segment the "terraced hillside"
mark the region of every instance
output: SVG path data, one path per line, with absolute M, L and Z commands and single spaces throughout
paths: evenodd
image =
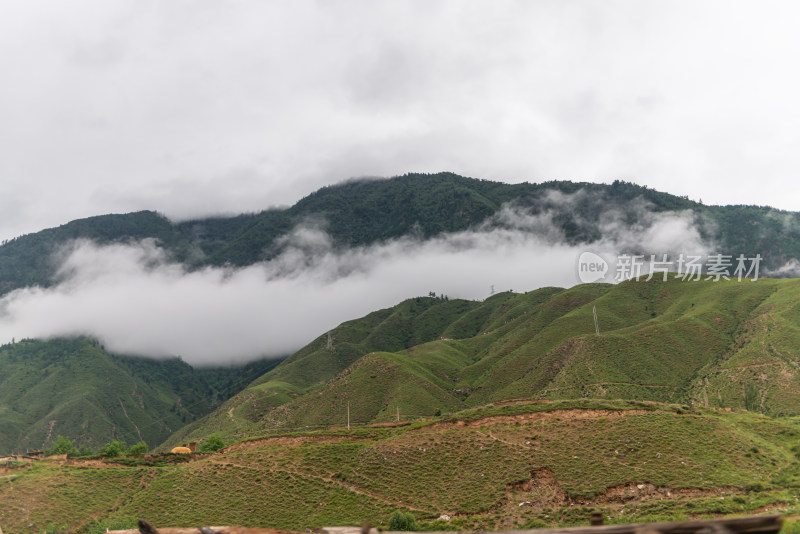
M 631 522 L 777 510 L 797 514 L 800 465 L 795 454 L 800 437 L 800 424 L 795 420 L 778 420 L 744 411 L 729 412 L 647 402 L 576 400 L 483 407 L 410 425 L 278 434 L 237 443 L 214 455 L 195 455 L 189 463 L 157 466 L 158 458 L 91 462 L 77 460 L 71 465 L 46 465 L 0 472 L 0 524 L 5 532 L 34 533 L 49 527 L 87 528 L 91 522 L 94 533 L 109 525 L 130 526 L 138 517 L 158 526 L 228 524 L 297 529 L 346 524 L 357 525 L 366 520 L 385 527 L 391 513 L 399 508 L 415 515 L 421 528 L 451 530 L 587 524 L 590 511 L 601 510 L 611 522 Z
M 220 431 L 230 438 L 262 433 L 275 428 L 296 428 L 346 424 L 348 404 L 351 423 L 368 423 L 403 418 L 453 412 L 471 406 L 511 399 L 615 398 L 690 403 L 711 407 L 738 407 L 773 415 L 800 415 L 800 336 L 800 280 L 719 281 L 688 282 L 672 278 L 668 281 L 631 281 L 616 285 L 588 284 L 567 289 L 547 288 L 523 294 L 500 293 L 481 303 L 419 298 L 342 325 L 331 333 L 331 342 L 325 334 L 270 371 L 214 413 L 174 435 L 167 444 Z M 594 334 L 593 309 L 597 310 L 601 335 Z

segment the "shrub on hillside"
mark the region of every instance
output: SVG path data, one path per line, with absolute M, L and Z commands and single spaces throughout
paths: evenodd
M 140 441 L 140 442 L 132 446 L 128 449 L 127 453 L 131 455 L 137 455 L 146 454 L 148 451 L 148 446 L 144 441 Z
M 216 434 L 212 434 L 201 443 L 199 448 L 199 452 L 204 453 L 212 453 L 224 448 L 225 445 L 223 440 Z
M 99 455 L 107 457 L 120 456 L 126 453 L 127 449 L 127 446 L 125 442 L 117 440 L 112 441 L 103 446 L 98 452 Z
M 46 451 L 46 455 L 59 455 L 66 454 L 71 457 L 78 456 L 79 452 L 71 440 L 61 435 L 59 435 L 53 445 L 52 449 Z
M 398 510 L 391 515 L 389 521 L 389 530 L 396 531 L 412 531 L 417 529 L 417 525 L 414 516 L 410 513 L 404 513 Z

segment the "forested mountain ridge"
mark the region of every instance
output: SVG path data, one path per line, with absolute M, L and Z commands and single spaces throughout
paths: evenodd
M 513 205 L 532 214 L 547 212 L 567 243 L 591 243 L 603 238 L 600 219 L 612 209 L 625 221 L 634 227 L 647 212 L 689 211 L 701 236 L 714 243 L 722 253 L 762 254 L 765 267 L 776 269 L 792 258 L 800 258 L 800 215 L 764 207 L 744 206 L 706 206 L 683 198 L 626 182 L 615 181 L 611 185 L 563 181 L 511 184 L 462 177 L 451 173 L 430 174 L 413 174 L 382 180 L 356 180 L 321 188 L 290 207 L 231 217 L 204 218 L 176 223 L 153 211 L 91 217 L 10 240 L 0 247 L 0 294 L 25 286 L 52 284 L 57 265 L 52 253 L 74 239 L 87 239 L 104 244 L 154 238 L 172 259 L 193 268 L 205 266 L 244 266 L 275 257 L 281 251 L 279 239 L 300 224 L 317 223 L 329 234 L 335 247 L 347 247 L 367 245 L 405 236 L 424 239 L 444 233 L 461 231 L 493 223 L 492 217 L 504 206 Z

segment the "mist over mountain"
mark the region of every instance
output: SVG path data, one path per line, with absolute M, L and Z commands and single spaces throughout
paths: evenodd
M 621 181 L 609 185 L 563 182 L 510 185 L 443 173 L 434 175 L 413 174 L 389 179 L 355 180 L 323 188 L 289 208 L 233 217 L 173 222 L 154 212 L 98 216 L 18 238 L 0 247 L 0 285 L 2 289 L 0 339 L 37 338 L 81 334 L 100 339 L 111 351 L 159 357 L 178 356 L 193 364 L 227 363 L 288 354 L 342 321 L 390 305 L 413 295 L 445 294 L 455 298 L 484 299 L 493 290 L 525 291 L 547 286 L 568 287 L 579 282 L 575 268 L 579 254 L 587 249 L 611 259 L 620 254 L 759 254 L 764 258 L 762 274 L 795 275 L 794 259 L 800 257 L 800 220 L 795 213 L 745 206 L 709 206 Z

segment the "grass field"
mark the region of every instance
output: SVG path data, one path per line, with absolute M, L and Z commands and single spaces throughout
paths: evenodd
M 745 411 L 729 412 L 660 403 L 585 399 L 478 407 L 458 414 L 396 427 L 367 427 L 306 432 L 289 432 L 242 441 L 212 455 L 197 455 L 191 462 L 159 467 L 113 465 L 40 465 L 0 474 L 0 525 L 6 533 L 39 532 L 52 526 L 89 529 L 108 524 L 124 524 L 140 517 L 158 526 L 221 524 L 299 529 L 367 522 L 385 526 L 393 510 L 411 511 L 424 530 L 506 528 L 586 524 L 591 511 L 602 510 L 610 522 L 648 521 L 774 511 L 799 512 L 800 466 L 795 452 L 800 441 L 800 420 L 771 418 Z M 448 521 L 437 519 L 444 513 L 452 518 Z

